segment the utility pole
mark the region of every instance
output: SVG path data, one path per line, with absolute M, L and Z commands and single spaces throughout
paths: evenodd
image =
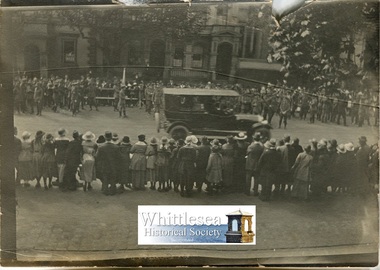
M 12 43 L 12 21 L 11 10 L 8 8 L 0 8 L 0 34 L 1 38 L 0 43 L 0 172 L 1 218 L 1 263 L 3 266 L 7 265 L 11 266 L 16 259 L 16 205 L 15 182 L 15 171 L 14 146 L 13 89 L 13 53 L 12 46 L 17 45 Z

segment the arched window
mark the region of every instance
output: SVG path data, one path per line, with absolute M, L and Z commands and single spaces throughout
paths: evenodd
M 204 50 L 202 46 L 198 44 L 194 46 L 193 45 L 192 58 L 192 67 L 196 68 L 200 68 L 203 66 Z
M 232 222 L 232 231 L 238 231 L 238 223 L 236 219 L 235 218 Z

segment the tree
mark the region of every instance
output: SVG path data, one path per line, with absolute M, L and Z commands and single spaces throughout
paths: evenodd
M 364 57 L 354 49 L 357 42 L 373 36 L 375 22 L 364 15 L 365 7 L 369 5 L 373 8 L 370 13 L 378 13 L 378 3 L 344 2 L 316 2 L 282 19 L 281 24 L 278 28 L 274 28 L 269 42 L 272 49 L 267 61 L 277 61 L 283 64 L 281 70 L 286 85 L 292 87 L 305 87 L 310 91 L 315 91 L 323 89 L 331 93 L 342 87 L 354 90 L 361 78 L 360 67 Z

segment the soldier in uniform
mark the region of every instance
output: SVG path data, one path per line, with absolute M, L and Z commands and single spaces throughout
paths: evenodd
M 42 82 L 37 82 L 35 87 L 34 94 L 34 103 L 36 104 L 37 108 L 37 115 L 41 116 L 42 114 L 43 102 L 43 98 L 44 94 L 43 93 Z
M 91 80 L 88 87 L 88 95 L 87 93 L 88 100 L 87 100 L 90 107 L 90 111 L 92 111 L 92 107 L 93 105 L 98 112 L 98 108 L 96 99 L 97 91 L 97 87 L 94 79 L 91 79 Z

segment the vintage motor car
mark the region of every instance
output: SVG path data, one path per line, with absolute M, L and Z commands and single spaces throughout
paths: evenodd
M 250 139 L 253 132 L 259 132 L 265 137 L 270 138 L 270 132 L 271 126 L 265 121 L 261 115 L 235 113 L 237 107 L 239 102 L 239 93 L 232 90 L 206 89 L 174 88 L 163 88 L 164 102 L 164 112 L 166 120 L 165 123 L 166 132 L 174 139 L 185 138 L 187 135 L 206 136 L 211 139 L 224 139 L 229 135 L 236 135 L 244 131 Z

